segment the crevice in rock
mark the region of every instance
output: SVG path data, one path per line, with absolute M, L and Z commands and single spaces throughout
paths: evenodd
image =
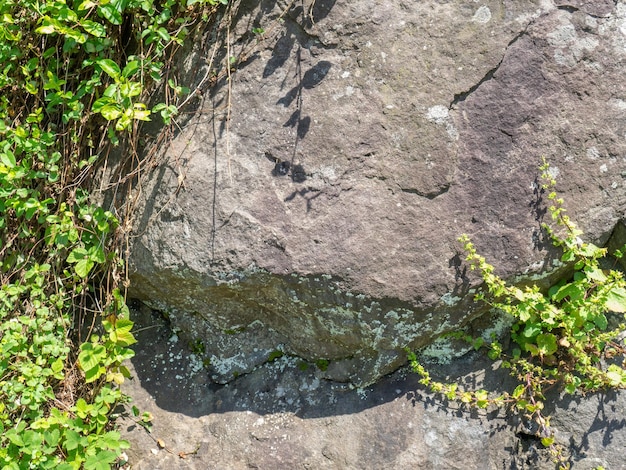
M 516 43 L 520 38 L 526 34 L 528 28 L 532 22 L 531 22 L 510 41 L 505 48 L 501 59 L 496 66 L 491 69 L 474 85 L 467 90 L 456 94 L 455 95 L 448 108 L 450 110 L 454 108 L 458 104 L 464 101 L 482 85 L 492 79 L 494 75 L 498 70 L 502 64 L 510 47 Z
M 428 192 L 421 191 L 417 189 L 413 188 L 400 188 L 402 192 L 412 194 L 418 195 L 427 199 L 432 200 L 441 195 L 446 193 L 449 190 L 451 183 L 448 182 L 437 190 Z
M 567 1 L 559 2 L 556 6 L 557 10 L 565 11 L 571 14 L 575 13 L 579 11 L 593 18 L 598 19 L 606 18 L 611 15 L 612 10 L 618 5 L 618 0 L 613 0 L 611 3 L 610 0 L 606 1 L 597 0 L 594 2 L 582 2 L 577 6 L 572 4 Z M 612 2 L 613 8 L 609 7 Z M 608 10 L 604 8 L 609 6 Z
M 569 13 L 574 13 L 580 10 L 576 7 L 571 5 L 557 5 L 557 9 L 560 10 L 565 11 Z

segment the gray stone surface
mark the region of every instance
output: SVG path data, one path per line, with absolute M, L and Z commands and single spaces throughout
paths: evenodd
M 323 469 L 350 470 L 424 469 L 431 470 L 492 470 L 513 469 L 538 470 L 555 468 L 535 436 L 528 435 L 516 416 L 495 411 L 470 412 L 425 393 L 414 374 L 401 369 L 368 387 L 353 389 L 346 384 L 324 380 L 318 368 L 310 363 L 305 371 L 300 359 L 285 356 L 265 364 L 225 385 L 214 384 L 198 358 L 173 331 L 161 315 L 146 308 L 132 311 L 138 330 L 137 353 L 131 364 L 135 378 L 125 383 L 122 388 L 134 398 L 133 405 L 154 415 L 151 435 L 127 417 L 118 421 L 124 438 L 130 440 L 128 468 L 146 470 L 198 469 L 233 470 L 254 468 L 264 470 Z M 559 441 L 569 449 L 573 470 L 591 470 L 601 465 L 610 470 L 624 469 L 623 450 L 626 445 L 626 393 L 567 398 L 549 396 L 546 408 Z M 464 387 L 484 387 L 492 393 L 512 388 L 511 378 L 482 356 L 471 353 L 445 366 L 430 364 L 431 374 L 440 379 L 458 380 Z
M 131 294 L 168 313 L 184 341 L 201 342 L 215 381 L 223 383 L 264 363 L 276 349 L 309 361 L 330 360 L 322 376 L 363 386 L 404 364 L 403 346 L 420 347 L 482 314 L 471 301 L 470 289 L 476 282 L 462 266 L 457 237 L 466 232 L 503 276 L 547 277 L 555 268 L 539 228 L 546 207 L 537 186 L 537 167 L 543 154 L 550 160 L 571 217 L 584 229 L 589 240 L 605 244 L 624 214 L 626 162 L 626 84 L 624 77 L 626 50 L 626 5 L 620 1 L 365 1 L 304 0 L 300 2 L 266 1 L 234 2 L 228 47 L 221 42 L 217 53 L 239 59 L 230 79 L 221 72 L 213 89 L 191 99 L 194 111 L 169 144 L 160 148 L 159 167 L 143 175 L 131 255 Z M 207 75 L 206 61 L 212 52 L 211 31 L 184 60 L 191 88 Z M 250 32 L 259 26 L 266 30 L 260 37 Z

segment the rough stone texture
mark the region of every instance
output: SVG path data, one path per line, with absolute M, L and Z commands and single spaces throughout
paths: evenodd
M 144 308 L 133 313 L 139 328 L 136 355 L 132 362 L 135 378 L 122 386 L 134 399 L 133 404 L 154 416 L 151 435 L 127 417 L 119 421 L 123 437 L 131 441 L 127 459 L 133 470 L 198 469 L 233 470 L 254 468 L 264 470 L 323 469 L 352 470 L 422 469 L 429 470 L 539 470 L 555 468 L 545 450 L 516 417 L 497 412 L 473 413 L 460 409 L 455 403 L 444 403 L 424 392 L 415 375 L 402 369 L 364 389 L 351 389 L 348 385 L 324 380 L 315 365 L 309 363 L 306 371 L 298 359 L 283 356 L 225 385 L 215 385 L 199 360 L 172 331 L 162 317 Z M 551 415 L 557 438 L 571 452 L 572 470 L 591 470 L 600 465 L 612 470 L 624 469 L 623 450 L 626 445 L 626 392 L 565 400 L 550 395 L 545 411 Z M 469 387 L 483 387 L 495 393 L 512 385 L 506 372 L 492 369 L 494 364 L 474 352 L 448 366 L 429 365 L 434 377 L 456 379 Z M 160 449 L 158 439 L 167 447 Z
M 325 0 L 293 2 L 250 0 L 233 5 L 230 49 L 217 51 L 241 59 L 230 80 L 222 74 L 213 90 L 193 99 L 197 111 L 162 152 L 163 163 L 143 181 L 132 253 L 132 295 L 168 313 L 185 342 L 198 342 L 215 381 L 223 383 L 264 363 L 278 350 L 312 361 L 330 360 L 323 377 L 365 385 L 403 364 L 402 347 L 423 347 L 443 332 L 455 329 L 481 314 L 471 302 L 470 287 L 476 282 L 464 271 L 456 238 L 465 231 L 503 276 L 548 276 L 555 269 L 538 226 L 546 211 L 535 179 L 542 154 L 550 159 L 571 216 L 586 232 L 588 239 L 604 245 L 624 214 L 626 163 L 626 4 L 616 1 L 483 0 L 476 2 L 446 1 Z M 208 36 L 186 60 L 191 88 L 206 74 L 206 59 L 211 52 Z M 256 26 L 266 30 L 260 38 L 249 32 Z

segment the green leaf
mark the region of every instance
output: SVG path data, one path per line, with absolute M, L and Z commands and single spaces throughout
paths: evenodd
M 89 342 L 81 344 L 81 350 L 78 357 L 80 367 L 85 371 L 98 367 L 106 356 L 106 350 L 104 346 L 99 344 L 95 344 Z
M 588 277 L 589 278 L 597 282 L 602 283 L 606 282 L 607 281 L 607 277 L 606 276 L 601 269 L 597 268 L 592 268 L 594 269 L 589 269 L 585 271 Z
M 528 343 L 524 345 L 526 351 L 531 353 L 531 355 L 536 356 L 540 355 L 539 354 L 539 351 L 537 346 L 534 344 L 532 343 Z
M 172 39 L 171 38 L 168 32 L 164 27 L 160 27 L 155 31 L 160 38 L 164 41 L 168 42 Z
M 63 445 L 66 450 L 71 451 L 79 448 L 83 448 L 88 445 L 88 441 L 87 437 L 82 436 L 77 432 L 73 430 L 69 429 L 64 432 L 64 441 Z
M 106 30 L 104 26 L 96 22 L 89 20 L 82 20 L 81 23 L 82 26 L 85 31 L 93 36 L 100 38 L 106 36 Z
M 99 112 L 107 121 L 112 121 L 118 118 L 123 115 L 121 108 L 116 104 L 110 104 L 101 108 Z
M 15 156 L 11 150 L 7 149 L 5 149 L 0 155 L 0 159 L 4 165 L 5 165 L 9 168 L 14 168 L 16 165 L 16 161 Z
M 488 392 L 484 390 L 478 390 L 475 392 L 476 402 L 476 406 L 479 408 L 485 408 L 489 405 L 488 398 Z
M 122 72 L 122 76 L 126 77 L 124 78 L 129 78 L 137 72 L 140 68 L 140 63 L 138 60 L 134 60 L 127 63 Z
M 11 443 L 19 447 L 23 447 L 24 446 L 24 442 L 20 433 L 19 433 L 14 429 L 8 429 L 10 430 L 6 431 L 5 436 L 6 437 L 11 441 Z
M 115 25 L 121 25 L 123 21 L 121 10 L 119 10 L 113 2 L 105 4 L 98 7 L 98 14 L 103 17 L 111 23 Z M 116 3 L 120 2 L 115 2 Z
M 93 382 L 99 378 L 106 372 L 106 368 L 99 366 L 97 366 L 91 369 L 85 370 L 85 383 L 89 383 Z
M 608 321 L 606 317 L 603 313 L 599 313 L 601 314 L 596 315 L 593 320 L 595 325 L 601 330 L 603 331 L 607 329 L 608 325 Z
M 66 22 L 67 23 L 74 23 L 78 21 L 78 17 L 76 13 L 71 9 L 66 7 L 61 7 L 56 15 L 57 18 L 62 20 Z
M 557 339 L 555 335 L 550 333 L 545 334 L 539 334 L 536 339 L 537 347 L 538 345 L 539 353 L 543 356 L 548 356 L 554 354 L 557 350 Z
M 527 338 L 532 338 L 536 336 L 541 332 L 541 328 L 539 325 L 535 324 L 527 324 L 522 333 L 523 336 Z
M 575 300 L 581 298 L 584 288 L 574 282 L 575 283 L 566 284 L 560 288 L 558 290 L 552 297 L 554 301 L 558 301 L 562 300 L 566 297 L 570 297 L 570 299 Z
M 36 450 L 40 448 L 43 441 L 43 435 L 40 433 L 30 429 L 23 432 L 22 438 L 24 443 L 24 446 L 30 450 L 31 452 Z
M 50 367 L 55 374 L 58 374 L 62 372 L 65 364 L 64 363 L 63 359 L 59 358 L 55 361 L 54 361 Z
M 60 433 L 58 428 L 54 428 L 49 431 L 44 433 L 44 438 L 47 444 L 51 446 L 55 447 L 58 445 L 60 437 Z
M 99 67 L 113 79 L 119 79 L 121 72 L 120 67 L 113 60 L 109 59 L 100 59 L 95 62 Z
M 103 248 L 100 246 L 92 246 L 88 251 L 89 259 L 97 263 L 104 263 L 105 261 L 105 254 Z
M 606 308 L 614 312 L 622 313 L 626 312 L 626 289 L 619 287 L 614 287 L 609 292 L 605 304 Z
M 52 19 L 47 16 L 43 16 L 41 19 L 42 25 L 34 30 L 38 34 L 42 34 L 46 35 L 55 33 L 57 31 L 57 27 L 58 21 Z
M 606 251 L 606 249 L 597 246 L 591 243 L 584 243 L 580 249 L 582 255 L 588 258 L 599 257 L 603 256 Z
M 136 340 L 131 332 L 131 330 L 134 324 L 131 320 L 120 318 L 115 323 L 115 328 L 111 331 L 110 336 L 111 340 L 118 345 L 123 347 L 131 345 L 137 342 Z
M 479 337 L 474 340 L 472 345 L 475 350 L 479 350 L 484 344 L 485 342 L 484 338 L 480 337 Z
M 516 312 L 520 320 L 520 321 L 525 322 L 529 321 L 533 315 L 531 307 L 526 303 L 520 303 L 517 307 Z
M 610 386 L 615 388 L 624 387 L 626 384 L 626 370 L 617 365 L 613 364 L 608 367 L 606 375 L 610 382 Z
M 69 263 L 76 263 L 87 258 L 88 258 L 88 253 L 86 249 L 79 247 L 80 248 L 75 248 L 68 256 L 66 261 Z
M 115 100 L 112 98 L 108 96 L 103 96 L 94 102 L 92 106 L 92 111 L 95 113 L 100 113 L 103 107 L 111 104 L 115 104 Z
M 525 386 L 520 384 L 516 387 L 511 396 L 515 399 L 519 399 L 521 397 L 525 390 Z
M 97 5 L 97 3 L 96 3 L 91 0 L 85 0 L 79 5 L 77 9 L 78 11 L 82 11 L 90 9 Z
M 90 259 L 83 259 L 76 263 L 73 269 L 80 278 L 86 278 L 93 267 L 95 263 Z
M 110 470 L 112 464 L 117 458 L 117 454 L 111 451 L 101 451 L 96 454 L 91 456 L 88 456 L 85 462 L 84 466 L 85 470 Z

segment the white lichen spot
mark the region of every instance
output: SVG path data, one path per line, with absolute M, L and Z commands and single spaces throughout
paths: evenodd
M 437 124 L 444 124 L 447 119 L 448 119 L 449 115 L 449 111 L 447 107 L 442 105 L 436 105 L 429 108 L 427 114 L 426 112 L 426 117 L 428 120 Z
M 594 38 L 590 37 L 579 38 L 575 26 L 568 22 L 561 25 L 547 35 L 547 38 L 550 45 L 555 48 L 554 59 L 558 64 L 572 67 L 583 58 L 587 52 L 593 51 L 598 45 L 599 41 Z
M 455 347 L 449 338 L 437 338 L 434 342 L 420 351 L 420 356 L 437 363 L 442 364 L 448 364 L 455 358 L 460 357 L 467 353 L 471 348 L 469 345 L 465 347 L 458 347 L 459 342 Z
M 482 5 L 484 6 L 479 7 L 475 13 L 472 18 L 472 21 L 477 22 L 483 24 L 485 24 L 489 22 L 492 16 L 490 9 L 486 6 Z
M 320 384 L 320 379 L 316 377 L 311 381 L 313 382 L 309 383 L 306 379 L 304 382 L 299 388 L 300 391 L 313 391 L 319 388 Z
M 576 31 L 574 25 L 570 23 L 565 23 L 567 24 L 563 24 L 551 32 L 547 34 L 548 43 L 552 46 L 557 48 L 566 47 L 577 39 Z
M 461 299 L 460 297 L 454 296 L 450 293 L 445 293 L 440 299 L 445 305 L 452 306 L 456 305 Z
M 192 375 L 193 375 L 203 370 L 204 366 L 202 359 L 197 355 L 192 353 L 189 357 L 189 368 Z
M 217 374 L 224 375 L 229 375 L 237 371 L 246 370 L 249 366 L 248 362 L 245 360 L 245 356 L 243 354 L 239 354 L 233 357 L 222 358 L 212 355 L 210 358 L 210 363 L 213 368 Z M 199 364 L 202 366 L 202 363 Z
M 556 258 L 552 260 L 552 264 L 555 269 L 563 266 L 565 264 L 562 262 L 557 258 Z M 542 277 L 546 277 L 550 274 L 548 273 L 544 273 L 546 274 Z M 534 280 L 532 277 L 531 278 L 531 280 Z
M 344 79 L 349 77 L 350 76 L 350 72 L 348 71 L 344 71 L 341 76 L 343 79 L 344 77 Z
M 624 99 L 619 99 L 615 98 L 610 100 L 611 105 L 620 110 L 626 110 L 626 101 L 622 100 Z
M 337 179 L 337 175 L 335 170 L 333 167 L 329 166 L 322 166 L 318 171 L 320 176 L 324 179 L 328 181 L 333 182 Z M 332 278 L 332 276 L 327 275 L 323 274 L 322 277 L 324 280 L 328 280 Z
M 601 173 L 605 173 L 608 172 L 608 168 L 606 164 L 602 164 L 599 169 Z
M 436 124 L 440 125 L 444 125 L 449 136 L 454 140 L 458 140 L 458 132 L 451 120 L 449 114 L 449 110 L 446 106 L 442 105 L 436 105 L 429 108 L 425 116 L 428 120 Z
M 400 318 L 396 311 L 392 311 L 394 310 L 390 311 L 385 314 L 385 318 L 388 319 L 398 320 Z
M 491 327 L 485 329 L 481 334 L 482 338 L 486 341 L 491 341 L 493 336 L 497 338 L 502 338 L 506 332 L 510 331 L 511 328 L 514 322 L 514 318 L 510 315 L 500 313 L 493 322 Z

